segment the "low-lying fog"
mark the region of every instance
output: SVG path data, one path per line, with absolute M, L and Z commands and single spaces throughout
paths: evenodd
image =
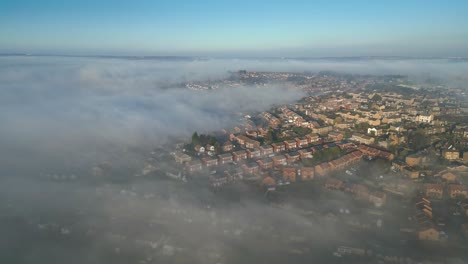
M 238 117 L 232 113 L 267 110 L 271 105 L 293 102 L 305 95 L 302 91 L 273 83 L 264 87 L 247 86 L 199 92 L 177 87 L 182 82 L 220 79 L 229 76 L 229 71 L 313 71 L 332 70 L 338 72 L 366 74 L 401 74 L 419 78 L 429 75 L 449 81 L 455 85 L 465 82 L 468 62 L 447 60 L 312 60 L 194 59 L 172 60 L 168 59 L 138 60 L 108 58 L 12 56 L 0 58 L 0 235 L 0 263 L 263 263 L 267 260 L 275 263 L 317 261 L 331 251 L 330 242 L 358 239 L 325 216 L 304 216 L 302 208 L 317 209 L 329 206 L 356 208 L 349 199 L 339 194 L 317 200 L 302 198 L 288 202 L 283 209 L 272 207 L 259 198 L 239 197 L 233 202 L 219 198 L 205 188 L 166 180 L 141 180 L 124 184 L 43 181 L 38 175 L 45 173 L 59 173 L 82 169 L 86 171 L 97 163 L 112 161 L 114 167 L 129 167 L 140 163 L 151 149 L 177 136 L 190 136 L 193 131 L 213 131 L 235 124 Z

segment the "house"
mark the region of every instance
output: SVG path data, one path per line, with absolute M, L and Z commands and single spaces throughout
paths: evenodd
M 457 180 L 457 176 L 451 172 L 447 172 L 443 174 L 442 174 L 441 178 L 448 182 L 455 182 Z
M 288 165 L 287 164 L 287 158 L 283 155 L 279 155 L 272 157 L 272 158 L 274 166 Z
M 314 174 L 315 170 L 314 167 L 303 167 L 299 168 L 297 174 L 302 178 L 300 179 L 304 181 L 306 180 L 310 180 L 314 178 Z
M 282 170 L 282 175 L 284 180 L 286 181 L 295 182 L 296 180 L 296 168 L 292 167 L 283 167 Z
M 435 116 L 431 114 L 429 115 L 425 115 L 421 114 L 417 116 L 415 121 L 421 123 L 431 123 L 433 121 L 434 117 Z
M 223 154 L 220 154 L 216 157 L 218 157 L 218 164 L 224 164 L 229 163 L 233 161 L 233 157 L 231 153 L 227 153 Z
M 309 144 L 312 143 L 318 142 L 320 141 L 320 137 L 316 134 L 309 134 L 305 136 Z
M 419 155 L 410 155 L 405 158 L 405 161 L 407 165 L 412 167 L 419 166 L 422 164 L 422 157 Z
M 215 147 L 213 145 L 207 144 L 205 147 L 205 151 L 209 151 L 214 152 L 215 151 Z
M 450 148 L 443 151 L 443 157 L 448 160 L 458 160 L 460 157 L 460 151 L 459 151 L 454 148 Z
M 251 140 L 251 139 L 244 135 L 239 135 L 235 137 L 235 139 L 238 143 L 240 145 L 244 146 L 246 142 L 247 141 Z
M 358 133 L 354 133 L 350 139 L 354 141 L 356 141 L 360 143 L 370 145 L 374 143 L 375 141 L 376 140 L 372 137 L 369 137 L 369 136 Z
M 450 184 L 449 186 L 448 184 L 447 190 L 450 197 L 450 198 L 454 199 L 467 198 L 468 196 L 468 191 L 466 187 L 466 186 L 459 184 Z
M 296 147 L 299 148 L 306 147 L 309 143 L 307 139 L 308 138 L 295 138 L 296 143 Z
M 431 203 L 428 199 L 423 197 L 415 203 L 415 206 L 418 212 L 419 212 L 426 216 L 425 218 L 429 218 L 432 219 L 433 215 L 432 210 Z
M 381 120 L 380 119 L 372 118 L 368 120 L 368 124 L 371 126 L 379 126 L 381 124 Z
M 332 130 L 334 128 L 331 126 L 324 126 L 322 127 L 314 127 L 312 130 L 313 133 L 322 134 L 326 134 Z
M 344 182 L 340 180 L 332 178 L 330 178 L 325 181 L 324 186 L 326 189 L 337 190 L 341 190 L 343 188 L 344 184 Z
M 420 174 L 420 171 L 412 167 L 405 167 L 403 170 L 403 174 L 404 174 L 411 179 L 418 179 Z
M 315 172 L 317 176 L 319 176 L 324 177 L 325 176 L 333 170 L 329 164 L 330 163 L 325 162 L 321 164 L 315 166 Z
M 252 163 L 242 165 L 242 169 L 245 174 L 253 174 L 259 171 L 259 165 L 256 163 L 252 162 Z
M 317 145 L 310 148 L 310 149 L 312 152 L 314 154 L 323 150 L 323 146 L 321 145 Z
M 177 163 L 183 164 L 184 163 L 189 162 L 191 161 L 191 157 L 190 156 L 186 154 L 181 152 L 177 152 L 174 156 Z
M 249 137 L 242 135 L 240 135 L 236 137 L 236 139 L 239 144 L 240 145 L 245 147 L 246 148 L 257 148 L 260 146 L 260 142 L 257 141 L 249 138 Z
M 194 172 L 202 170 L 202 163 L 198 160 L 194 161 L 193 161 L 186 163 L 186 167 L 187 171 L 192 172 Z
M 254 149 L 249 149 L 245 150 L 247 151 L 247 156 L 249 159 L 253 159 L 258 158 L 261 156 L 261 152 L 260 149 L 256 148 Z
M 379 191 L 374 191 L 376 192 L 371 192 L 369 195 L 369 201 L 375 205 L 376 207 L 380 207 L 384 205 L 386 201 L 386 193 Z
M 214 158 L 202 158 L 202 164 L 203 162 L 204 166 L 209 167 L 217 166 L 218 164 L 218 159 Z
M 465 239 L 468 239 L 468 223 L 465 223 L 461 225 L 461 229 L 463 236 L 464 234 Z
M 383 134 L 383 130 L 382 129 L 378 129 L 374 127 L 370 128 L 368 128 L 367 133 L 367 134 L 375 136 L 379 136 Z
M 265 158 L 260 160 L 259 161 L 258 159 L 257 164 L 259 164 L 260 169 L 265 170 L 267 170 L 273 168 L 273 160 L 270 158 Z
M 387 151 L 382 150 L 364 145 L 361 145 L 357 146 L 357 149 L 363 153 L 363 154 L 374 157 L 378 157 L 383 158 L 388 160 L 392 160 L 394 159 L 394 155 L 391 153 Z
M 369 198 L 369 192 L 368 187 L 362 184 L 352 184 L 351 187 L 348 188 L 347 191 L 353 194 L 356 198 L 364 200 L 368 200 Z
M 402 172 L 405 167 L 406 167 L 406 163 L 405 163 L 401 161 L 396 160 L 392 162 L 392 166 L 395 171 Z
M 260 146 L 260 142 L 255 140 L 249 140 L 245 142 L 245 147 L 248 148 L 252 149 L 253 148 L 258 148 Z
M 233 145 L 231 142 L 227 141 L 222 145 L 222 148 L 223 152 L 230 152 L 232 151 L 234 146 Z
M 295 149 L 297 148 L 297 144 L 295 140 L 288 140 L 283 142 L 285 146 L 286 150 L 290 151 Z
M 232 152 L 233 158 L 233 160 L 237 162 L 237 161 L 246 160 L 247 158 L 247 152 L 244 150 L 240 150 L 238 151 Z
M 288 152 L 290 153 L 285 154 L 288 163 L 291 164 L 300 160 L 300 154 L 297 152 Z
M 197 144 L 194 148 L 195 151 L 200 153 L 204 153 L 205 151 L 205 147 L 198 145 Z
M 312 152 L 306 149 L 302 149 L 298 151 L 301 160 L 308 159 L 314 158 L 313 157 Z
M 284 152 L 286 149 L 285 145 L 280 143 L 275 143 L 271 144 L 271 145 L 273 149 L 273 152 L 277 153 L 281 152 Z
M 467 218 L 468 216 L 468 203 L 466 202 L 462 204 L 461 205 L 462 212 Z
M 265 146 L 260 146 L 260 149 L 259 147 L 262 156 L 268 156 L 273 155 L 274 151 L 273 152 L 273 147 L 268 145 L 263 145 Z
M 267 176 L 265 177 L 264 177 L 261 183 L 261 185 L 269 188 L 272 187 L 276 186 L 276 182 L 271 176 Z
M 328 138 L 333 141 L 339 141 L 343 139 L 343 134 L 335 131 L 332 131 L 328 133 Z
M 437 199 L 441 199 L 443 196 L 443 186 L 440 184 L 424 184 L 423 189 L 423 191 L 427 197 L 435 198 Z
M 419 230 L 418 231 L 418 238 L 419 240 L 438 241 L 440 237 L 440 233 L 435 227 L 433 224 L 426 224 L 422 226 L 421 226 Z

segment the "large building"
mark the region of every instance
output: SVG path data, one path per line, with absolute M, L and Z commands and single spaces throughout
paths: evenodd
M 356 141 L 360 143 L 361 143 L 369 145 L 374 143 L 375 141 L 376 140 L 372 137 L 358 133 L 354 133 L 351 138 L 351 140 Z

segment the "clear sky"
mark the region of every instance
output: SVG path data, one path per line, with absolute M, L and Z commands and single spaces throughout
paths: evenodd
M 70 54 L 163 55 L 292 56 L 357 56 L 362 55 L 445 56 L 468 56 L 468 0 L 380 1 L 376 0 L 360 1 L 355 0 L 329 1 L 274 1 L 236 0 L 232 1 L 214 0 L 129 0 L 125 1 L 117 0 L 0 0 L 0 52 L 61 53 Z

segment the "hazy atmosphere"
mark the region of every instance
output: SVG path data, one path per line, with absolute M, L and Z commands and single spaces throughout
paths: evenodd
M 421 264 L 468 263 L 468 1 L 460 1 L 213 1 L 124 1 L 0 0 L 0 263 L 25 264 L 102 264 L 106 263 L 137 264 L 338 263 Z

